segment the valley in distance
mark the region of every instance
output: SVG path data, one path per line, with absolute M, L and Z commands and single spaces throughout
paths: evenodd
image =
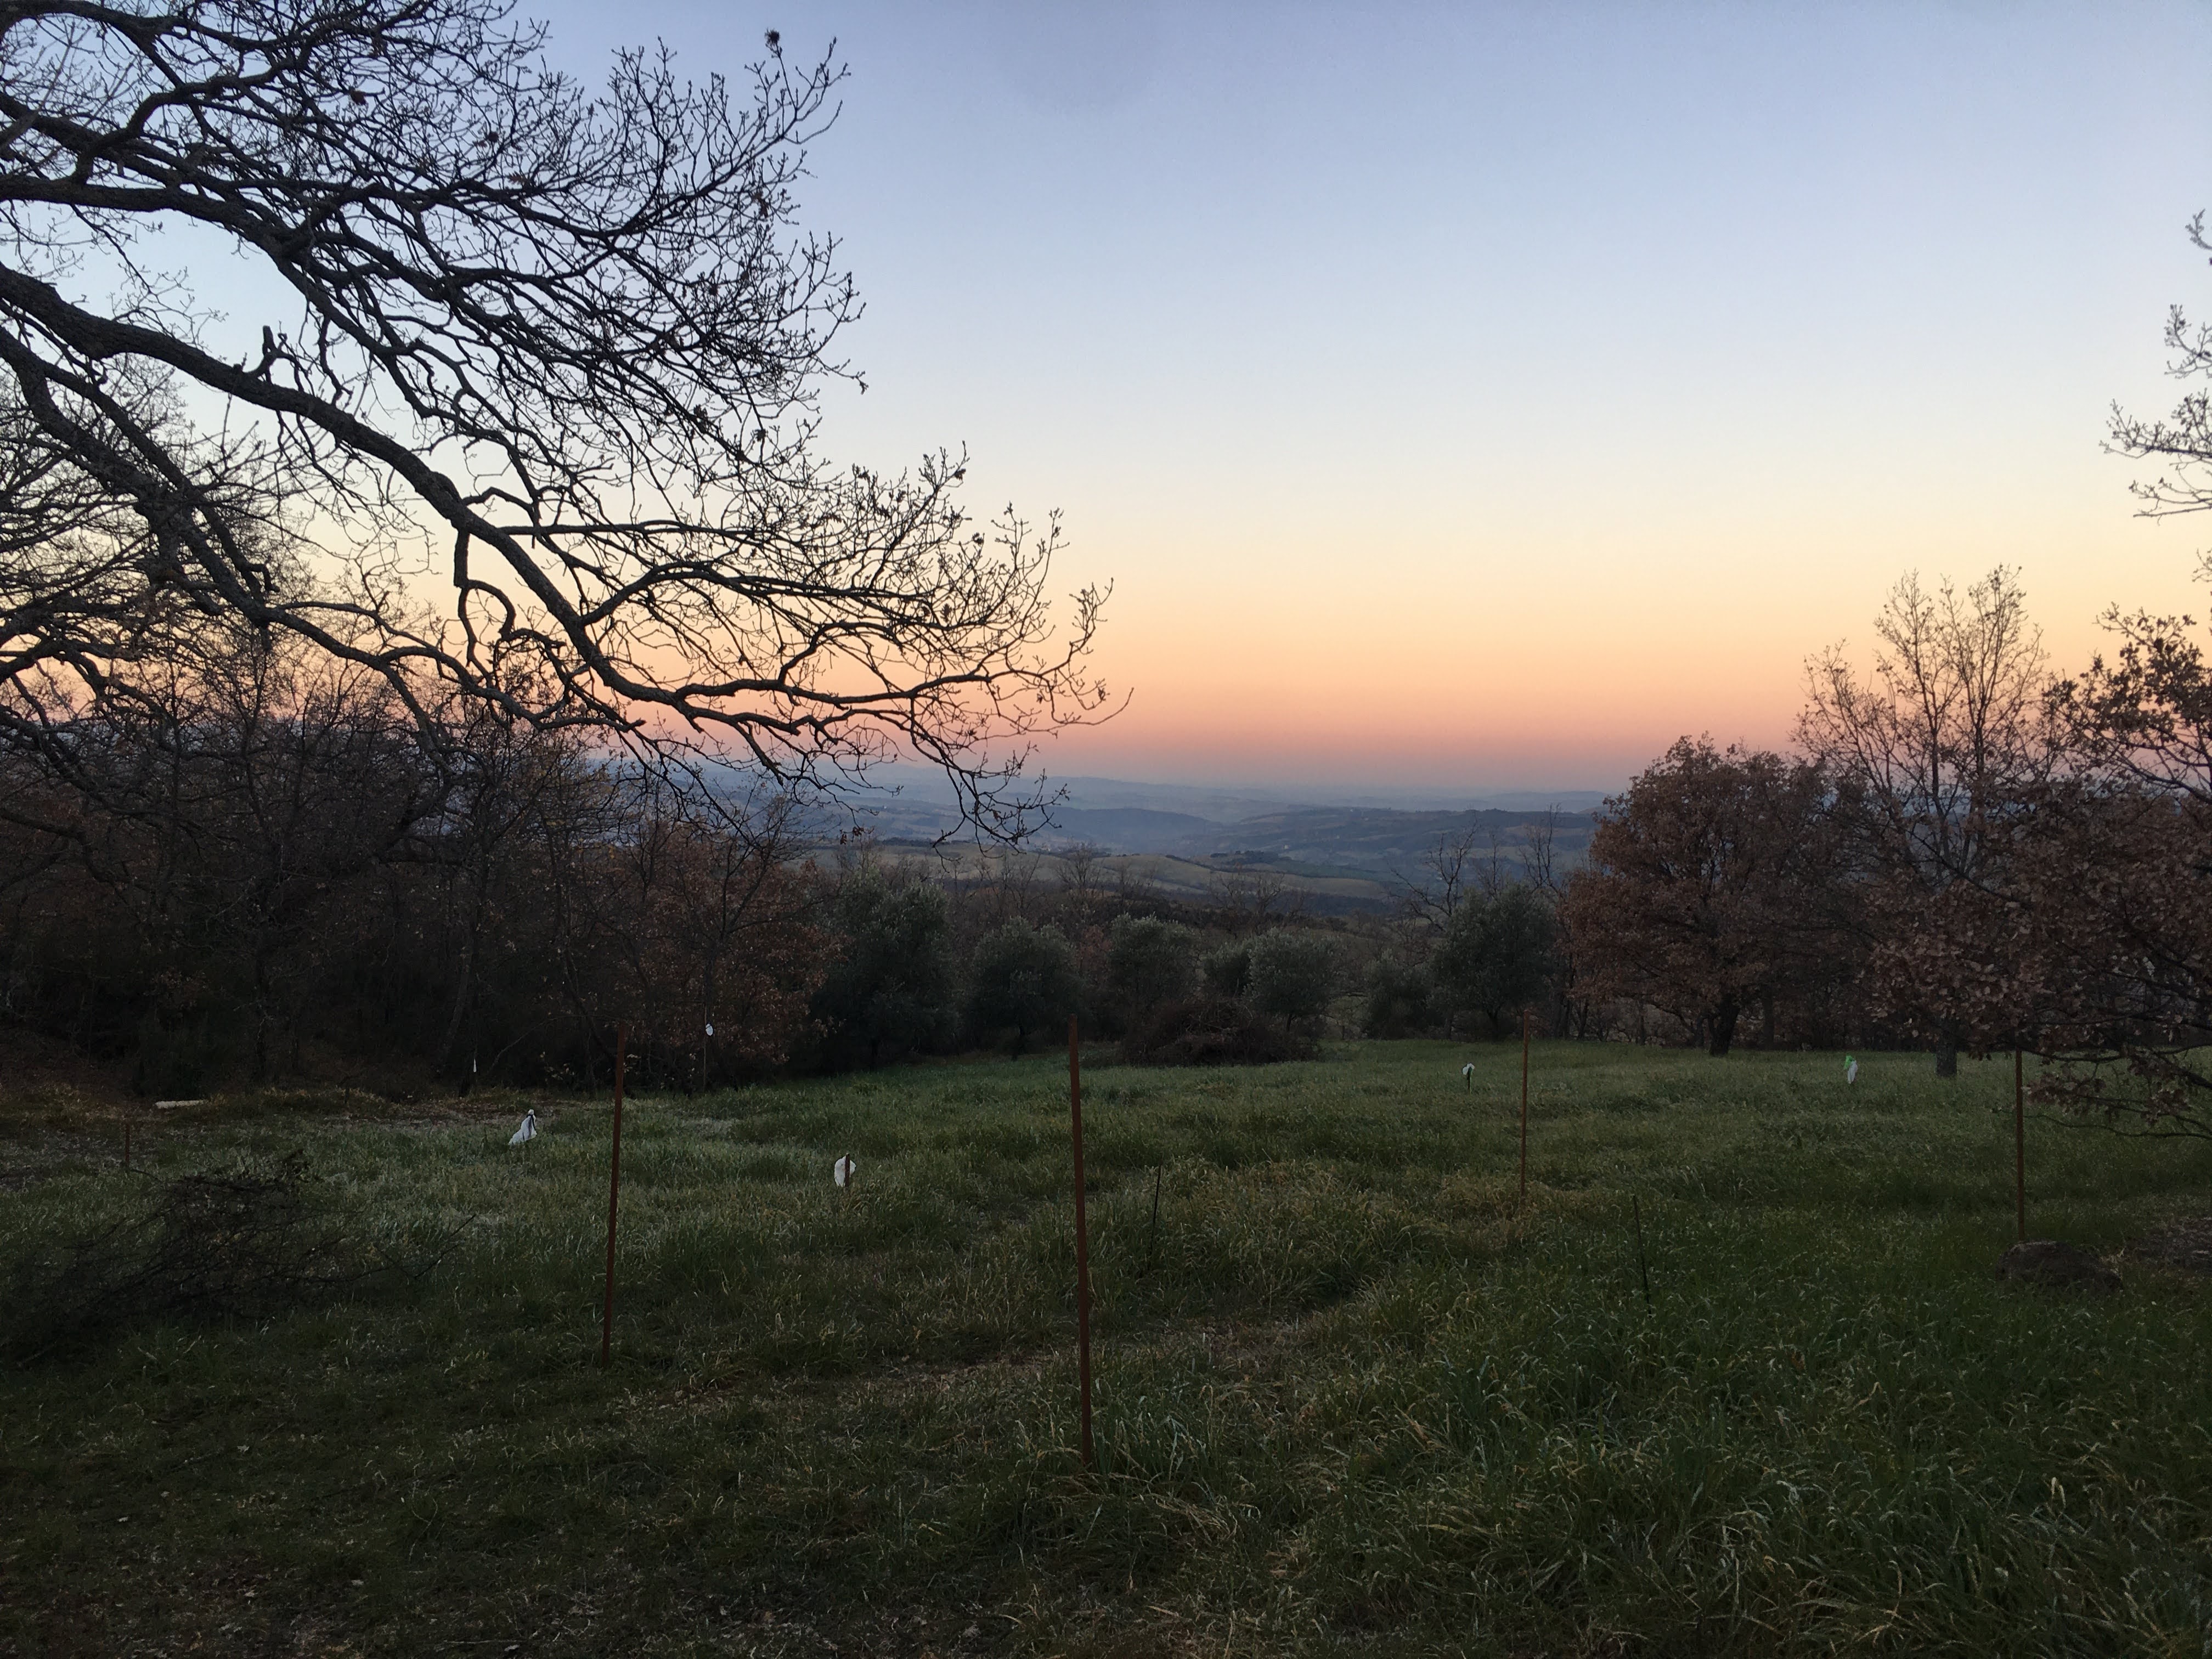
M 1509 789 L 1485 793 L 1320 785 L 1224 788 L 1083 776 L 1050 779 L 1050 789 L 1064 793 L 1018 853 L 978 846 L 939 775 L 908 766 L 872 775 L 878 787 L 854 799 L 854 819 L 894 860 L 928 865 L 947 880 L 977 875 L 985 860 L 1028 859 L 1040 881 L 1089 880 L 1109 889 L 1152 891 L 1164 898 L 1188 900 L 1206 896 L 1224 877 L 1264 870 L 1305 915 L 1388 914 L 1399 907 L 1408 887 L 1422 885 L 1438 845 L 1471 834 L 1476 858 L 1495 852 L 1516 873 L 1530 837 L 1549 825 L 1555 867 L 1561 875 L 1581 863 L 1606 793 L 1599 790 Z M 825 814 L 817 835 L 821 847 L 834 846 L 840 823 Z M 1079 878 L 1068 866 L 1071 854 L 1092 866 Z

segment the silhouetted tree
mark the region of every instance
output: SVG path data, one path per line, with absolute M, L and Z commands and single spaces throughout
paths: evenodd
M 631 742 L 701 732 L 787 776 L 845 767 L 900 745 L 943 764 L 982 823 L 1004 825 L 1012 772 L 984 760 L 986 746 L 1098 707 L 1083 665 L 1102 596 L 1086 588 L 1058 637 L 1044 592 L 1057 530 L 1036 535 L 1010 514 L 987 532 L 954 500 L 964 465 L 941 454 L 903 477 L 832 469 L 816 453 L 816 399 L 856 298 L 828 242 L 798 230 L 793 195 L 807 143 L 833 116 L 834 64 L 793 69 L 771 36 L 744 97 L 675 79 L 665 53 L 623 52 L 597 97 L 546 65 L 539 30 L 514 23 L 506 0 L 212 0 L 25 1 L 6 10 L 0 156 L 0 732 L 64 752 L 86 704 L 158 685 L 169 631 L 216 616 L 380 674 L 435 735 L 426 687 L 451 687 L 532 726 L 593 725 Z M 246 317 L 228 333 L 213 301 L 146 262 L 172 228 L 215 238 L 301 305 L 295 319 Z M 402 578 L 432 556 L 450 559 L 451 600 L 441 619 Z M 111 296 L 88 294 L 78 260 L 93 246 L 113 274 Z
M 1744 1010 L 1767 1007 L 1794 971 L 1834 942 L 1839 870 L 1826 780 L 1817 765 L 1684 737 L 1607 805 L 1594 834 L 1586 866 L 1568 881 L 1564 916 L 1589 967 L 1583 988 L 1594 995 L 1627 997 L 1665 1009 L 1705 1034 L 1712 1054 L 1727 1054 Z
M 1462 900 L 1471 893 L 1484 890 L 1483 879 L 1490 872 L 1476 851 L 1484 836 L 1480 825 L 1472 822 L 1463 827 L 1442 831 L 1423 855 L 1419 874 L 1413 878 L 1397 878 L 1401 915 L 1416 932 L 1432 938 L 1446 929 Z M 1503 863 L 1493 832 L 1490 847 L 1492 867 Z
M 626 1018 L 652 1078 L 694 1088 L 707 1083 L 714 1058 L 771 1066 L 786 1059 L 819 981 L 826 944 L 816 925 L 816 898 L 793 860 L 787 800 L 749 803 L 677 787 L 647 769 L 623 775 L 623 816 L 601 860 L 596 910 L 602 1022 Z
M 1427 968 L 1390 951 L 1375 959 L 1367 975 L 1362 1025 L 1364 1035 L 1376 1038 L 1394 1038 L 1419 1035 L 1432 1024 L 1431 1005 L 1434 988 Z
M 1109 928 L 1106 972 L 1107 988 L 1125 1022 L 1139 1023 L 1164 1004 L 1188 998 L 1197 985 L 1196 939 L 1188 927 L 1164 918 L 1116 915 Z
M 2197 622 L 2186 616 L 2125 615 L 2115 609 L 2104 618 L 2116 644 L 2053 694 L 2068 774 L 2039 798 L 2018 860 L 2031 945 L 2017 973 L 2033 1009 L 2034 1045 L 2069 1062 L 2047 1076 L 2045 1091 L 2071 1106 L 2139 1114 L 2154 1127 L 2212 1135 L 2212 1115 L 2203 1106 L 2212 1077 L 2212 681 Z M 2144 420 L 2115 410 L 2108 447 L 2162 469 L 2131 486 L 2147 517 L 2212 510 L 2212 403 L 2202 384 L 2212 377 L 2212 331 L 2174 307 L 2165 328 L 2171 374 L 2194 385 L 2164 419 Z M 2212 252 L 2201 213 L 2188 228 L 2199 251 Z M 2212 560 L 2200 556 L 2200 574 L 2212 578 Z
M 893 882 L 878 865 L 866 862 L 841 884 L 832 906 L 835 955 L 813 1004 L 833 1053 L 864 1052 L 869 1066 L 879 1065 L 886 1044 L 894 1048 L 926 1048 L 945 1039 L 952 1023 L 954 991 L 948 905 L 944 890 L 922 881 Z
M 2212 1117 L 2203 1103 L 2212 1081 L 2204 1057 L 2212 1042 L 2212 674 L 2189 617 L 2109 617 L 2118 648 L 2053 694 L 2067 771 L 2036 794 L 2013 854 L 2014 931 L 2002 972 L 1980 981 L 1985 1024 L 2020 1019 L 2014 1039 L 2065 1062 L 2044 1078 L 2043 1093 L 2075 1108 L 2128 1113 L 2159 1127 L 2212 1135 Z
M 1244 996 L 1249 988 L 1252 969 L 1252 948 L 1249 940 L 1236 940 L 1223 945 L 1206 954 L 1201 961 L 1201 976 L 1207 993 L 1213 997 L 1235 1000 Z
M 2009 855 L 2032 796 L 2051 775 L 2055 757 L 2043 704 L 2051 681 L 2015 574 L 2001 566 L 1961 596 L 1947 581 L 1930 594 L 1911 575 L 1898 583 L 1875 622 L 1879 647 L 1871 677 L 1863 678 L 1836 647 L 1812 664 L 1809 702 L 1800 720 L 1800 741 L 1834 783 L 1836 821 L 1853 863 L 1868 875 L 1864 910 L 1873 945 L 1869 969 L 1877 1000 L 1934 1039 L 1938 1076 L 1955 1076 L 1958 1049 L 2001 1040 L 2018 1024 L 2017 1010 L 1987 1025 L 1988 1000 L 1970 988 L 2000 967 L 2014 919 L 2005 888 Z

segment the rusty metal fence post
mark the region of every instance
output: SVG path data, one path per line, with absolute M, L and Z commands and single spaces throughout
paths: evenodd
M 1085 1468 L 1096 1468 L 1092 1425 L 1092 1393 L 1090 1335 L 1090 1297 L 1078 1020 L 1072 1017 L 1068 1026 L 1068 1058 L 1072 1138 L 1075 1193 L 1075 1234 L 1080 1454 Z
M 610 1168 L 610 1182 L 602 1340 L 600 1364 L 604 1366 L 611 1363 L 611 1328 L 614 1299 L 614 1274 L 619 1182 L 619 1158 L 623 1114 L 627 1031 L 627 1023 L 618 1023 L 614 1076 L 614 1112 Z

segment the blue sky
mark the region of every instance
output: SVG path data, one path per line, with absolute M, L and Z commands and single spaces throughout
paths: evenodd
M 837 48 L 844 112 L 813 154 L 804 221 L 839 237 L 869 308 L 845 342 L 871 389 L 829 399 L 828 449 L 881 465 L 943 443 L 972 450 L 975 504 L 1066 513 L 1068 578 L 1116 581 L 1101 665 L 1135 698 L 1121 719 L 1059 744 L 1055 770 L 1214 780 L 1612 787 L 1682 731 L 1772 743 L 1786 738 L 1808 654 L 1866 625 L 1894 578 L 2018 564 L 2060 662 L 2086 655 L 2105 605 L 2187 606 L 2203 526 L 2131 519 L 2127 464 L 2099 453 L 2106 406 L 2166 407 L 2159 331 L 2168 304 L 2212 300 L 2182 225 L 2212 200 L 2212 14 L 2201 5 L 1109 6 L 639 3 L 540 7 L 557 62 L 594 75 L 613 46 L 663 38 L 694 74 L 742 68 L 773 26 L 795 58 Z

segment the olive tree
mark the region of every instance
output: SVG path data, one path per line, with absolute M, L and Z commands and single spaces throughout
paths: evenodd
M 1257 1012 L 1281 1017 L 1287 1032 L 1297 1021 L 1315 1019 L 1325 1012 L 1335 991 L 1339 969 L 1336 945 L 1327 935 L 1279 927 L 1261 935 L 1251 943 L 1248 998 Z
M 1127 1019 L 1139 1020 L 1163 1005 L 1188 997 L 1196 987 L 1198 972 L 1195 937 L 1187 927 L 1157 917 L 1134 917 L 1125 914 L 1115 917 L 1109 928 L 1106 974 L 1108 988 Z
M 895 881 L 872 862 L 853 872 L 841 885 L 830 908 L 836 932 L 836 954 L 814 998 L 814 1012 L 834 1055 L 863 1054 L 871 1068 L 880 1063 L 886 1044 L 894 1049 L 925 1048 L 947 1036 L 954 1014 L 949 905 L 943 888 L 919 880 Z
M 1076 1013 L 1080 1002 L 1081 988 L 1073 947 L 1058 928 L 1048 924 L 1036 927 L 1017 918 L 983 937 L 975 946 L 970 963 L 969 1009 L 970 1021 L 980 1035 L 988 1036 L 1011 1028 L 1014 1033 L 1014 1051 L 1021 1052 L 1032 1031 L 1051 1029 Z
M 1242 999 L 1250 987 L 1253 944 L 1249 940 L 1231 941 L 1206 954 L 1200 961 L 1200 974 L 1205 990 L 1212 996 L 1227 999 Z
M 1550 896 L 1526 883 L 1507 883 L 1492 894 L 1467 899 L 1456 908 L 1432 958 L 1431 970 L 1443 1000 L 1453 1010 L 1472 1010 L 1486 1016 L 1496 1037 L 1504 1036 L 1510 1012 L 1531 1006 L 1547 995 L 1555 968 L 1559 927 Z

